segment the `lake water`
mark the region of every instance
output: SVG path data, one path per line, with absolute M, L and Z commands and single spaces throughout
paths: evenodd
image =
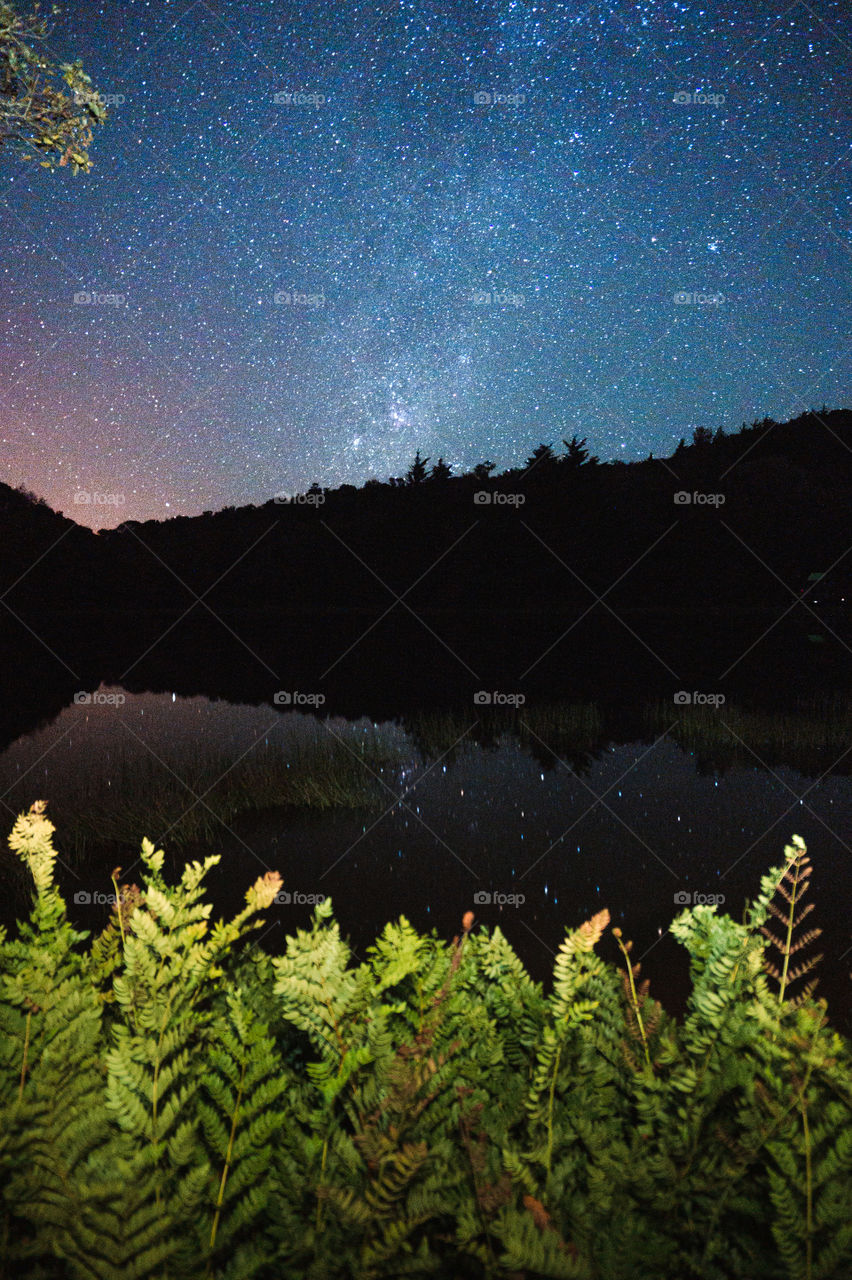
M 144 834 L 163 845 L 173 875 L 187 858 L 217 852 L 223 859 L 208 880 L 217 911 L 236 912 L 251 881 L 268 869 L 280 870 L 286 896 L 269 910 L 263 945 L 273 951 L 309 920 L 312 900 L 331 895 L 336 916 L 360 958 L 387 920 L 403 914 L 419 929 L 452 938 L 468 908 L 486 925 L 499 924 L 534 976 L 546 979 L 563 933 L 605 905 L 623 930 L 658 998 L 677 1009 L 685 992 L 686 959 L 666 930 L 684 901 L 714 901 L 736 918 L 795 832 L 805 838 L 813 863 L 813 922 L 823 928 L 820 989 L 838 1026 L 848 1020 L 852 941 L 847 886 L 852 863 L 852 783 L 836 742 L 816 742 L 813 716 L 784 763 L 784 743 L 771 754 L 751 727 L 729 735 L 728 746 L 690 747 L 677 706 L 646 716 L 646 728 L 610 730 L 596 705 L 490 709 L 487 724 L 474 704 L 442 719 L 355 720 L 169 693 L 142 693 L 104 684 L 88 703 L 74 704 L 9 744 L 0 757 L 0 786 L 7 828 L 34 799 L 47 799 L 61 853 L 57 874 L 75 923 L 98 930 L 105 920 L 110 869 L 119 861 L 126 881 L 139 877 L 138 848 Z M 264 804 L 265 791 L 245 808 L 246 787 L 261 785 L 274 797 L 286 770 L 343 779 L 344 803 L 324 809 Z M 27 886 L 6 850 L 4 922 L 25 910 Z M 719 723 L 736 730 L 736 706 L 718 708 Z M 187 813 L 205 818 L 202 835 L 185 826 Z M 216 798 L 233 789 L 224 818 Z M 98 831 L 113 833 L 109 848 L 96 839 Z

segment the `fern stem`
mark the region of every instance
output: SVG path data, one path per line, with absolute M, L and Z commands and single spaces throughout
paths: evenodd
M 813 1194 L 811 1141 L 807 1115 L 807 1103 L 804 1088 L 799 1099 L 802 1118 L 805 1150 L 806 1178 L 806 1269 L 805 1274 L 806 1280 L 812 1280 L 813 1252 Z
M 162 1046 L 172 1008 L 173 996 L 170 996 L 165 1009 L 158 1040 L 157 1047 L 156 1061 L 154 1067 L 152 1086 L 152 1147 L 156 1152 L 157 1140 L 159 1097 L 158 1093 L 160 1068 L 162 1064 Z M 155 1197 L 158 1210 L 161 1206 L 161 1194 L 159 1178 L 155 1185 Z
M 797 892 L 799 881 L 799 855 L 788 865 L 787 871 L 794 870 L 790 900 L 782 971 L 779 989 L 779 1005 L 783 1004 L 791 952 L 792 937 L 794 926 L 795 909 L 797 900 Z
M 116 908 L 122 941 L 122 957 L 126 957 L 126 937 L 121 907 L 120 891 L 114 871 L 110 878 L 115 888 L 116 902 Z M 133 999 L 130 1006 L 135 1032 L 139 1034 L 139 1026 L 136 1008 L 136 992 L 134 991 Z
M 231 1162 L 238 1118 L 244 1087 L 245 1078 L 247 1067 L 247 1061 L 244 1057 L 241 1072 L 228 1145 L 224 1162 L 211 1230 L 208 1251 L 212 1254 L 215 1242 L 224 1197 L 224 1193 Z
M 115 873 L 114 871 L 111 878 L 115 891 L 116 908 L 122 941 L 123 950 L 126 949 L 126 939 L 124 926 L 121 907 L 121 896 Z
M 327 991 L 327 987 L 324 978 L 320 978 L 324 1002 L 330 1016 L 331 1022 L 338 1045 L 340 1056 L 337 1075 L 339 1079 L 343 1069 L 345 1060 L 348 1050 L 342 1035 L 338 1018 L 335 1013 L 331 998 Z M 329 1139 L 327 1132 L 323 1145 L 321 1162 L 320 1177 L 321 1182 L 326 1169 Z M 322 1224 L 322 1200 L 318 1197 L 316 1220 L 316 1232 L 320 1231 Z
M 328 1135 L 326 1135 L 323 1143 L 319 1181 L 322 1182 L 325 1172 L 327 1162 L 328 1146 Z M 317 1202 L 317 1207 L 315 1227 L 317 1233 L 321 1230 L 322 1224 L 322 1200 L 318 1195 Z
M 546 1174 L 550 1178 L 553 1143 L 553 1117 L 555 1090 L 559 1069 L 562 1047 L 560 1042 L 556 1052 L 552 1077 L 549 1092 L 547 1121 Z
M 28 1009 L 26 1018 L 25 1037 L 18 1097 L 19 1104 L 22 1101 L 27 1064 L 32 1010 Z
M 628 949 L 622 941 L 620 929 L 614 929 L 613 933 L 624 956 L 631 994 L 631 1001 L 641 1035 L 647 1065 L 653 1073 L 653 1068 L 650 1057 L 647 1039 L 636 990 L 633 972 L 633 967 L 629 958 Z

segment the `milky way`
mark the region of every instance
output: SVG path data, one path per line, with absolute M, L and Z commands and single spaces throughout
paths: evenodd
M 49 174 L 6 155 L 0 165 L 0 401 L 1 479 L 26 485 L 75 518 L 106 524 L 267 500 L 274 493 L 404 473 L 416 449 L 464 469 L 487 457 L 501 468 L 522 462 L 538 443 L 582 434 L 602 460 L 668 453 L 698 425 L 736 429 L 744 419 L 850 405 L 850 31 L 843 3 L 573 4 L 466 3 L 292 4 L 211 0 L 79 2 L 57 19 L 50 46 L 62 58 L 79 56 L 112 111 L 94 143 L 91 175 Z M 91 515 L 73 502 L 80 488 L 120 496 Z

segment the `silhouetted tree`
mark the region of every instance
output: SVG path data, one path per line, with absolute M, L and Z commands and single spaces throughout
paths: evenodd
M 681 438 L 675 450 L 674 455 L 675 457 L 681 455 L 686 451 L 687 447 L 686 442 L 684 437 Z
M 599 460 L 596 456 L 590 457 L 589 451 L 586 447 L 586 437 L 579 441 L 575 433 L 570 442 L 563 439 L 563 443 L 566 447 L 566 452 L 562 459 L 563 464 L 572 469 L 586 464 L 591 465 L 597 465 Z
M 429 477 L 430 481 L 440 482 L 444 482 L 450 478 L 452 473 L 452 469 L 450 465 L 445 462 L 443 458 L 439 457 L 438 461 L 433 465 Z
M 49 504 L 44 498 L 38 495 L 33 491 L 21 483 L 16 486 L 15 491 L 28 502 L 34 506 L 41 506 L 49 509 Z
M 697 426 L 693 433 L 693 444 L 697 446 L 705 446 L 711 444 L 713 439 L 713 433 L 710 428 L 703 426 Z
M 558 473 L 564 462 L 563 458 L 556 456 L 550 444 L 541 444 L 535 448 L 527 459 L 525 471 L 534 476 L 536 480 L 542 480 L 549 479 Z
M 532 467 L 545 467 L 552 466 L 556 461 L 556 456 L 550 444 L 540 444 L 539 447 L 535 448 L 527 459 L 527 469 L 532 471 Z
M 429 458 L 422 459 L 418 448 L 413 462 L 406 474 L 406 483 L 410 486 L 423 483 L 427 479 L 428 473 L 426 464 L 429 462 Z
M 489 461 L 476 464 L 471 473 L 474 479 L 480 482 L 487 481 L 492 473 L 496 468 L 496 464 Z

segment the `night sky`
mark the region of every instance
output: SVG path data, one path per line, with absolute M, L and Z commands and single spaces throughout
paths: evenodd
M 402 474 L 418 448 L 463 470 L 488 457 L 502 468 L 522 462 L 536 445 L 579 433 L 602 460 L 667 454 L 698 425 L 731 429 L 756 417 L 790 418 L 809 408 L 849 406 L 851 28 L 843 0 L 793 3 L 460 3 L 300 3 L 206 0 L 68 2 L 51 38 L 58 56 L 79 57 L 113 110 L 92 146 L 92 174 L 48 173 L 6 155 L 0 165 L 0 480 L 24 484 L 76 519 L 99 526 L 266 500 L 274 494 Z M 75 505 L 80 490 L 121 496 L 110 508 Z

